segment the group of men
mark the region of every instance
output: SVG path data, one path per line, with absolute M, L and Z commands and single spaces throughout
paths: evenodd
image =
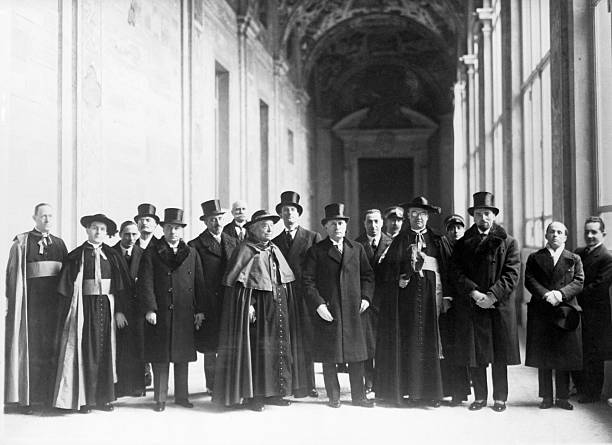
M 110 248 L 105 242 L 118 231 L 116 223 L 102 213 L 80 218 L 89 239 L 69 254 L 62 240 L 51 234 L 53 210 L 47 203 L 34 208 L 35 229 L 15 237 L 7 268 L 7 287 L 5 407 L 30 414 L 34 405 L 89 412 L 93 409 L 112 411 L 116 397 L 144 395 L 152 367 L 155 411 L 164 411 L 168 395 L 169 364 L 174 364 L 174 403 L 189 409 L 188 363 L 196 360 L 196 351 L 204 354 L 204 382 L 213 402 L 223 406 L 243 405 L 257 412 L 267 405 L 289 406 L 287 397 L 318 397 L 313 363 L 321 362 L 329 407 L 341 407 L 338 371 L 347 368 L 353 405 L 373 408 L 372 391 L 380 402 L 393 405 L 422 404 L 437 408 L 446 396 L 452 405 L 460 405 L 475 388 L 470 410 L 480 410 L 488 404 L 487 367 L 492 367 L 494 412 L 505 411 L 508 392 L 507 366 L 520 364 L 516 294 L 522 267 L 517 241 L 495 221 L 499 211 L 490 192 L 477 192 L 468 211 L 475 223 L 469 229 L 460 215 L 447 216 L 442 235 L 428 224 L 430 215 L 442 213 L 423 196 L 385 210 L 371 209 L 364 214 L 364 232 L 353 241 L 346 236 L 348 218 L 342 203 L 326 205 L 321 222 L 325 238 L 299 224 L 303 210 L 298 193 L 284 191 L 274 213 L 259 209 L 248 220 L 246 203 L 237 200 L 232 207 L 233 222 L 223 226 L 225 211 L 217 198 L 201 204 L 205 230 L 187 244 L 183 238 L 185 224 L 182 209 L 167 208 L 161 221 L 152 204 L 141 204 L 134 219 L 120 224 L 118 244 Z M 532 298 L 528 304 L 526 365 L 538 368 L 540 408 L 574 408 L 569 401 L 570 379 L 576 384 L 580 403 L 599 401 L 603 383 L 603 361 L 612 357 L 612 325 L 608 292 L 612 281 L 612 257 L 603 244 L 605 226 L 600 217 L 590 217 L 585 224 L 586 247 L 574 253 L 565 250 L 568 229 L 558 221 L 546 227 L 546 246 L 528 257 L 523 281 Z M 275 224 L 282 219 L 283 231 L 275 236 Z M 163 238 L 153 236 L 160 224 Z

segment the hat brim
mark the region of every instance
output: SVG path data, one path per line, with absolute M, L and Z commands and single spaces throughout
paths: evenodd
M 247 228 L 258 222 L 268 220 L 272 220 L 275 225 L 280 219 L 280 216 L 271 214 L 266 214 L 258 217 L 244 224 L 244 227 Z
M 87 229 L 93 222 L 97 222 L 104 223 L 107 227 L 107 233 L 110 237 L 117 233 L 117 227 L 116 223 L 109 218 L 104 216 L 96 215 L 89 215 L 81 218 L 80 222 L 83 227 Z
M 334 220 L 340 220 L 349 221 L 350 219 L 350 217 L 344 216 L 335 216 L 331 217 L 324 218 L 321 220 L 321 224 L 324 225 L 329 221 Z
M 474 214 L 474 210 L 479 208 L 492 210 L 495 215 L 497 216 L 499 213 L 499 209 L 495 207 L 489 206 L 475 206 L 477 207 L 472 207 L 468 208 L 468 212 L 472 217 Z
M 169 224 L 173 224 L 181 226 L 182 227 L 184 227 L 188 224 L 181 221 L 161 221 L 159 224 L 163 227 L 164 225 Z
M 142 215 L 137 215 L 134 217 L 134 221 L 137 223 L 138 223 L 138 219 L 144 217 L 150 217 L 154 219 L 155 219 L 157 224 L 160 224 L 160 219 L 157 215 L 151 214 L 140 214 Z
M 302 206 L 296 203 L 288 202 L 282 202 L 278 204 L 277 204 L 275 208 L 276 212 L 280 215 L 282 211 L 282 207 L 285 206 L 291 206 L 296 207 L 300 216 L 302 215 L 303 211 L 303 210 Z
M 441 208 L 436 206 L 420 204 L 412 203 L 406 203 L 399 205 L 404 208 L 407 214 L 409 208 L 420 208 L 426 210 L 431 213 L 436 214 L 441 214 Z
M 452 219 L 445 223 L 445 227 L 447 228 L 452 225 L 460 225 L 463 227 L 465 227 L 465 223 L 463 221 L 456 219 Z
M 221 210 L 212 212 L 213 213 L 208 214 L 204 214 L 198 218 L 202 221 L 205 221 L 205 219 L 211 216 L 217 216 L 222 215 L 228 213 L 228 211 L 224 209 Z

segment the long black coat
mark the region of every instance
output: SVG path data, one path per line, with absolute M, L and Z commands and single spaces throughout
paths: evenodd
M 584 287 L 578 298 L 578 302 L 583 310 L 583 351 L 585 358 L 593 360 L 612 360 L 612 326 L 609 290 L 612 283 L 612 255 L 603 244 L 588 253 L 585 253 L 585 248 L 580 248 L 576 250 L 582 261 L 585 275 Z
M 241 242 L 240 241 L 236 233 L 236 228 L 238 227 L 234 220 L 231 221 L 231 222 L 225 225 L 222 231 L 224 233 L 235 239 L 239 242 Z M 245 230 L 245 239 L 247 235 L 247 234 Z
M 221 245 L 217 241 L 209 231 L 206 230 L 187 244 L 197 250 L 201 261 L 204 273 L 204 311 L 206 319 L 200 330 L 195 332 L 195 345 L 198 352 L 213 353 L 217 351 L 219 332 L 219 326 L 223 304 L 224 289 L 222 284 L 222 280 L 226 270 L 227 263 L 238 243 L 238 239 L 230 236 L 225 233 L 221 232 Z
M 474 224 L 455 245 L 452 259 L 450 280 L 456 287 L 456 294 L 453 302 L 456 310 L 456 334 L 457 338 L 456 349 L 458 365 L 481 366 L 494 362 L 510 365 L 520 364 L 520 358 L 515 301 L 515 289 L 518 282 L 521 264 L 517 242 L 501 226 L 494 224 L 491 228 L 488 236 L 481 240 L 478 228 Z M 485 293 L 491 292 L 497 300 L 492 309 L 483 309 L 476 305 L 470 295 L 471 290 L 478 290 Z
M 525 365 L 545 369 L 570 370 L 578 370 L 582 368 L 582 329 L 580 325 L 575 331 L 562 330 L 553 324 L 552 320 L 554 307 L 545 300 L 544 295 L 551 290 L 560 290 L 563 302 L 581 312 L 576 297 L 582 289 L 584 278 L 582 263 L 579 256 L 566 250 L 563 251 L 557 263 L 554 267 L 552 257 L 546 248 L 531 254 L 528 258 L 525 271 L 525 287 L 531 294 L 531 299 L 528 305 L 526 352 Z
M 195 249 L 180 241 L 176 256 L 163 237 L 154 248 L 145 250 L 140 266 L 137 287 L 137 294 L 141 304 L 143 317 L 149 311 L 157 312 L 157 325 L 145 322 L 145 334 L 144 357 L 147 362 L 158 363 L 196 361 L 196 355 L 194 341 L 194 314 L 204 312 L 204 280 L 201 262 Z
M 363 326 L 365 314 L 359 313 L 362 298 L 372 302 L 374 279 L 374 273 L 369 263 L 362 245 L 344 238 L 342 254 L 334 247 L 330 239 L 326 238 L 313 246 L 308 251 L 303 273 L 303 282 L 308 303 L 313 314 L 313 360 L 317 362 L 339 363 L 364 361 L 367 357 L 365 333 Z M 327 322 L 318 316 L 315 309 L 322 304 L 327 304 L 330 312 L 335 319 L 331 322 Z

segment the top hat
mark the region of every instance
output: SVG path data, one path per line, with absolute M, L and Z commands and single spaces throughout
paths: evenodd
M 89 215 L 83 216 L 80 220 L 81 225 L 87 229 L 93 222 L 99 222 L 104 223 L 107 227 L 107 234 L 112 237 L 117 231 L 117 227 L 116 223 L 109 218 L 103 214 L 95 214 L 93 215 Z
M 138 214 L 134 217 L 134 221 L 137 222 L 139 218 L 144 217 L 150 217 L 156 220 L 159 225 L 160 220 L 156 213 L 156 208 L 153 204 L 143 203 L 138 206 Z
M 552 318 L 553 324 L 559 328 L 566 331 L 571 331 L 576 330 L 579 325 L 580 321 L 580 315 L 578 311 L 573 307 L 565 303 L 561 303 L 553 309 L 553 313 Z
M 411 201 L 400 205 L 405 209 L 414 208 L 420 208 L 426 210 L 431 213 L 437 214 L 441 214 L 441 208 L 436 206 L 430 205 L 427 198 L 423 196 L 418 196 Z
M 184 227 L 187 225 L 183 220 L 183 215 L 184 213 L 182 209 L 176 208 L 166 208 L 164 211 L 164 220 L 160 223 L 161 225 L 168 224 L 175 224 Z
M 496 216 L 499 212 L 499 209 L 495 205 L 494 195 L 489 192 L 478 192 L 473 194 L 474 205 L 468 209 L 468 212 L 472 217 L 476 208 L 482 208 L 489 209 L 493 211 Z
M 201 203 L 201 207 L 204 214 L 198 218 L 203 221 L 210 216 L 215 216 L 224 214 L 228 211 L 222 208 L 221 207 L 219 199 L 214 199 Z
M 280 216 L 283 206 L 292 206 L 296 207 L 300 216 L 302 215 L 303 209 L 299 203 L 300 199 L 300 195 L 298 193 L 291 191 L 286 191 L 282 193 L 280 198 L 281 202 L 276 206 L 276 211 Z
M 404 209 L 400 206 L 393 206 L 386 208 L 383 213 L 383 216 L 386 218 L 393 217 L 401 219 L 405 218 L 404 217 Z
M 330 220 L 338 219 L 348 221 L 350 218 L 344 214 L 344 203 L 333 203 L 325 206 L 325 217 L 321 221 L 322 225 L 324 225 Z
M 465 222 L 463 218 L 459 215 L 455 214 L 451 214 L 445 218 L 443 224 L 446 229 L 452 224 L 457 224 L 462 226 L 465 227 Z
M 281 218 L 277 215 L 269 213 L 266 209 L 262 209 L 257 211 L 252 215 L 251 220 L 244 224 L 244 227 L 247 228 L 256 223 L 260 221 L 268 220 L 272 220 L 275 225 Z

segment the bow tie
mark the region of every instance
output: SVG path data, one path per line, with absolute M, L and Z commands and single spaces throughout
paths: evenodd
M 52 240 L 49 234 L 47 233 L 40 233 L 41 237 L 37 244 L 39 245 L 39 254 L 42 255 L 47 247 L 52 244 Z

